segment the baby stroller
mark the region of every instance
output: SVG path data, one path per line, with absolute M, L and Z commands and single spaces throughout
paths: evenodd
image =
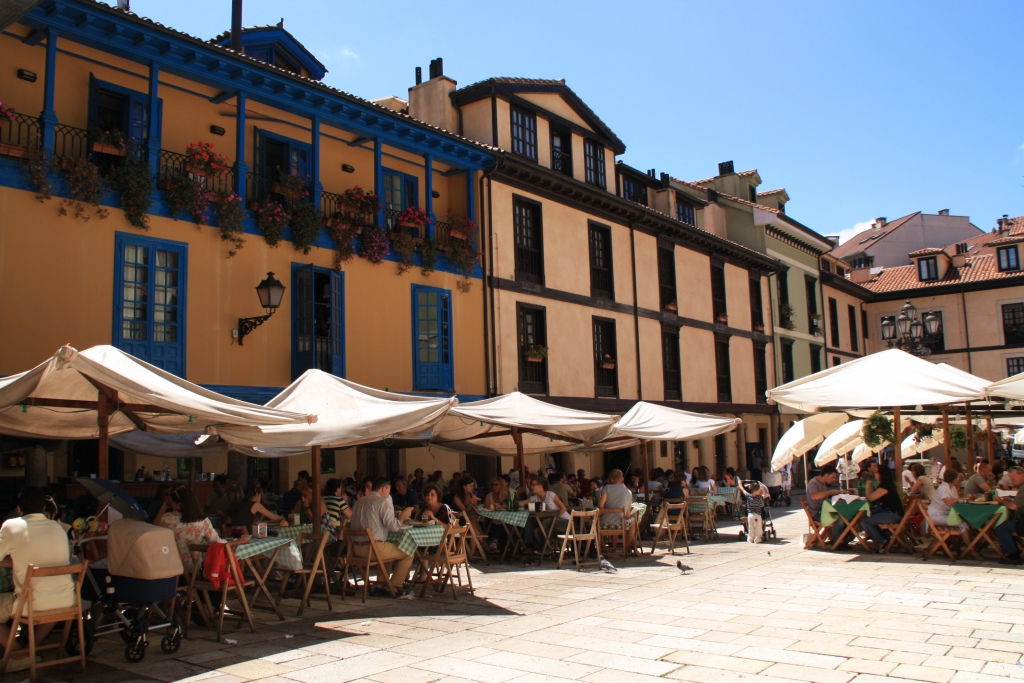
M 762 521 L 762 538 L 765 540 L 775 540 L 777 536 L 771 516 L 771 510 L 772 502 L 770 498 L 764 506 L 761 513 Z M 746 507 L 743 503 L 742 494 L 739 499 L 739 503 L 736 507 L 737 517 L 741 524 L 742 528 L 738 535 L 741 540 L 745 540 L 749 533 Z M 771 487 L 768 487 L 770 496 L 772 492 Z
M 91 602 L 87 615 L 86 639 L 118 632 L 126 644 L 124 656 L 128 662 L 142 661 L 148 646 L 148 631 L 166 627 L 166 634 L 161 641 L 161 650 L 170 655 L 180 648 L 183 632 L 173 615 L 179 575 L 183 574 L 183 567 L 172 530 L 131 519 L 121 519 L 110 524 L 107 540 L 108 554 L 105 567 L 90 563 L 86 582 L 83 586 L 82 598 Z M 165 614 L 158 603 L 170 600 L 170 614 Z M 91 642 L 87 642 L 87 652 L 91 647 Z
M 785 485 L 788 475 L 784 476 L 782 472 L 770 472 L 765 478 L 764 483 L 768 488 L 770 496 L 768 505 L 774 507 L 789 507 L 791 503 L 791 499 L 789 493 L 789 487 Z

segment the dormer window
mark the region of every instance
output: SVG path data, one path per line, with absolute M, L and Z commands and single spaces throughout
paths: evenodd
M 604 147 L 599 143 L 593 140 L 587 139 L 584 144 L 585 180 L 587 183 L 601 188 L 606 189 L 604 151 Z
M 1009 271 L 1016 271 L 1020 270 L 1020 265 L 1018 252 L 1018 248 L 1015 244 L 1014 246 L 1002 247 L 997 250 L 998 258 L 998 267 L 1000 272 Z
M 516 154 L 535 161 L 537 157 L 537 132 L 536 117 L 533 113 L 517 107 L 511 107 L 511 114 L 512 151 Z
M 572 157 L 571 134 L 569 130 L 557 128 L 552 125 L 551 132 L 551 165 L 552 169 L 571 177 L 573 175 L 572 168 Z
M 749 187 L 749 200 L 754 203 L 757 203 L 757 188 L 751 184 Z
M 918 259 L 918 269 L 920 281 L 933 281 L 938 279 L 937 259 L 933 256 L 926 257 Z
M 682 199 L 680 195 L 677 194 L 675 208 L 675 217 L 677 221 L 693 226 L 696 225 L 695 216 L 695 210 L 693 206 Z
M 630 177 L 623 177 L 623 184 L 622 186 L 624 198 L 643 205 L 647 206 L 647 189 L 645 185 Z

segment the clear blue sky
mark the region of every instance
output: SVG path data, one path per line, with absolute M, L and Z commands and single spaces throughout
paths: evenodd
M 1024 22 L 1024 1 L 916 0 L 881 1 L 771 0 L 617 2 L 556 0 L 497 3 L 455 0 L 371 2 L 308 0 L 293 2 L 246 0 L 244 25 L 271 25 L 284 17 L 285 27 L 329 68 L 326 83 L 361 97 L 406 96 L 417 65 L 426 71 L 430 58 L 444 57 L 446 74 L 463 86 L 495 75 L 563 79 L 626 144 L 625 163 L 691 180 L 715 175 L 718 161 L 734 160 L 737 170 L 758 168 L 766 190 L 784 186 L 792 197 L 786 213 L 823 234 L 837 234 L 880 215 L 892 219 L 917 210 L 970 216 L 975 225 L 990 231 L 1000 214 L 1024 215 L 1024 148 L 1020 32 Z M 132 0 L 132 11 L 201 38 L 209 38 L 230 27 L 230 0 Z

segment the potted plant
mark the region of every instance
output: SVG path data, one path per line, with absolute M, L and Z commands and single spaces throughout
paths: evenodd
M 323 222 L 320 212 L 313 203 L 304 197 L 286 202 L 286 209 L 289 214 L 294 248 L 308 254 L 318 235 Z
M 790 304 L 786 303 L 781 303 L 779 308 L 780 322 L 780 326 L 789 330 L 793 330 L 795 326 L 793 320 L 794 310 Z
M 601 358 L 600 365 L 602 369 L 611 370 L 615 369 L 616 365 L 615 358 L 610 354 L 604 353 Z
M 127 152 L 127 139 L 123 131 L 116 130 L 102 130 L 94 131 L 92 135 L 92 141 L 90 149 L 94 152 L 115 156 L 125 156 Z
M 421 237 L 424 232 L 423 228 L 429 223 L 429 217 L 426 212 L 414 206 L 409 206 L 399 213 L 395 219 L 395 223 L 399 231 L 404 231 L 415 237 Z
M 204 222 L 207 209 L 209 196 L 205 188 L 205 178 L 194 176 L 185 172 L 177 171 L 164 177 L 160 184 L 170 211 L 171 217 L 176 220 L 179 214 L 186 213 L 197 225 Z
M 465 216 L 457 215 L 449 210 L 448 215 L 449 228 L 448 233 L 448 237 L 455 240 L 470 241 L 475 231 L 475 224 L 472 220 Z
M 879 412 L 875 412 L 865 420 L 862 430 L 862 437 L 866 445 L 872 448 L 879 446 L 884 443 L 894 441 L 895 437 L 893 422 L 889 417 L 883 415 Z
M 221 175 L 229 170 L 230 166 L 226 158 L 213 150 L 213 143 L 198 141 L 187 145 L 185 156 L 184 169 L 187 173 L 202 177 L 212 177 Z
M 19 157 L 23 157 L 27 156 L 28 150 L 23 146 L 16 145 L 0 142 L 0 155 Z M 12 123 L 16 120 L 16 112 L 14 108 L 7 105 L 2 101 L 0 101 L 0 130 L 5 122 Z
M 296 202 L 308 196 L 308 180 L 299 176 L 290 174 L 279 171 L 278 178 L 271 188 L 272 192 L 279 195 L 286 202 Z
M 350 260 L 355 254 L 354 240 L 361 228 L 347 221 L 341 212 L 337 212 L 329 216 L 323 217 L 323 222 L 335 243 L 335 268 L 340 270 L 341 264 Z
M 524 351 L 524 357 L 527 362 L 542 362 L 547 358 L 548 352 L 548 348 L 541 344 L 529 344 Z
M 228 253 L 229 257 L 233 256 L 244 245 L 244 240 L 241 236 L 242 232 L 243 210 L 241 197 L 230 191 L 213 192 L 212 199 L 213 212 L 216 219 L 221 239 L 231 243 Z
M 470 287 L 469 276 L 480 255 L 478 251 L 474 248 L 470 240 L 462 239 L 448 239 L 445 245 L 446 256 L 462 275 L 462 279 L 457 285 L 461 291 L 468 291 Z
M 126 218 L 130 224 L 144 230 L 149 230 L 148 218 L 152 196 L 153 184 L 148 163 L 143 156 L 137 153 L 128 154 L 119 164 L 114 166 L 109 176 L 110 183 L 120 195 L 122 208 Z
M 376 224 L 375 215 L 379 207 L 379 201 L 377 196 L 374 192 L 366 190 L 359 186 L 355 186 L 342 192 L 339 199 L 339 204 L 346 219 L 350 224 L 361 227 Z

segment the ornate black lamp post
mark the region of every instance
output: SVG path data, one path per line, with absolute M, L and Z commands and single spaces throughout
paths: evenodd
M 908 299 L 902 307 L 899 316 L 884 316 L 881 323 L 882 339 L 887 342 L 889 348 L 897 348 L 921 357 L 927 356 L 932 352 L 926 341 L 941 332 L 942 326 L 940 317 L 932 312 L 925 312 L 922 319 L 918 317 L 918 311 Z

